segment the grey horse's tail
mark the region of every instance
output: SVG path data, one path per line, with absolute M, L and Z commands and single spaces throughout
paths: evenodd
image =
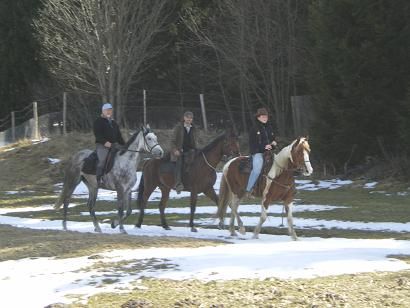
M 65 175 L 64 179 L 62 192 L 60 193 L 59 197 L 55 203 L 54 206 L 55 209 L 59 209 L 64 203 L 68 202 L 77 185 L 78 185 L 81 180 L 81 166 L 74 164 L 72 160 L 67 166 L 65 171 Z
M 232 195 L 229 185 L 229 183 L 227 182 L 225 174 L 223 172 L 220 184 L 219 197 L 218 207 L 217 216 L 220 220 L 221 221 L 223 221 L 226 214 L 227 208 L 231 201 Z

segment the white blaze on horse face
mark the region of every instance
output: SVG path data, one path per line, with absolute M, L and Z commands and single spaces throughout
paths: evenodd
M 313 173 L 313 169 L 310 162 L 309 155 L 308 151 L 306 150 L 303 151 L 304 155 L 304 161 L 306 169 L 306 173 L 305 171 L 304 174 L 305 176 L 309 176 Z

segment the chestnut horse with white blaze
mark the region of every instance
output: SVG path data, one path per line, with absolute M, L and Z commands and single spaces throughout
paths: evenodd
M 310 148 L 307 138 L 302 137 L 294 141 L 289 145 L 284 148 L 276 155 L 268 173 L 263 175 L 252 192 L 252 196 L 262 197 L 262 201 L 260 221 L 254 230 L 254 238 L 258 238 L 261 227 L 267 217 L 267 210 L 270 204 L 274 201 L 283 201 L 286 210 L 289 234 L 293 240 L 298 239 L 293 226 L 292 209 L 295 192 L 295 182 L 293 173 L 297 170 L 302 169 L 305 176 L 311 175 L 313 171 L 309 158 Z M 234 221 L 236 217 L 238 224 L 240 234 L 245 234 L 245 229 L 238 212 L 239 203 L 244 196 L 249 174 L 240 171 L 239 165 L 242 160 L 247 159 L 247 157 L 238 157 L 229 161 L 224 167 L 221 182 L 218 209 L 219 226 L 223 227 L 225 217 L 228 205 L 231 207 L 230 232 L 232 236 L 236 236 Z

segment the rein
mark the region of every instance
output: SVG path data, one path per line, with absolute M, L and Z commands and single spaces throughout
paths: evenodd
M 215 171 L 217 171 L 216 168 L 211 165 L 208 161 L 203 151 L 201 151 L 201 153 L 203 157 L 205 162 L 209 167 Z
M 145 136 L 143 136 L 144 144 L 145 148 L 149 149 L 148 150 L 148 153 L 152 154 L 152 151 L 155 147 L 160 146 L 159 143 L 156 144 L 150 148 L 147 142 L 146 141 Z M 147 151 L 141 150 L 131 150 L 127 148 L 128 149 L 122 149 L 121 152 L 122 153 L 121 155 L 125 152 L 142 153 Z

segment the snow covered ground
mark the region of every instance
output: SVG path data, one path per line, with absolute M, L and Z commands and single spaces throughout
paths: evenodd
M 64 259 L 44 258 L 15 260 L 0 262 L 0 290 L 2 290 L 2 303 L 12 303 L 14 307 L 43 307 L 48 304 L 58 302 L 70 303 L 69 293 L 87 297 L 99 292 L 122 292 L 139 287 L 138 279 L 143 276 L 148 277 L 176 279 L 226 280 L 230 279 L 275 277 L 287 279 L 302 278 L 364 272 L 409 270 L 410 265 L 398 260 L 386 257 L 391 254 L 410 254 L 410 242 L 390 239 L 381 240 L 328 238 L 303 238 L 295 242 L 286 236 L 261 235 L 259 240 L 253 240 L 250 233 L 238 238 L 225 237 L 226 231 L 199 228 L 199 233 L 191 233 L 188 228 L 174 227 L 168 231 L 156 226 L 145 226 L 141 229 L 135 229 L 131 226 L 126 226 L 128 233 L 137 236 L 171 236 L 213 239 L 223 239 L 231 243 L 215 247 L 187 248 L 154 248 L 113 251 L 99 254 L 97 259 L 85 257 Z M 1 215 L 0 222 L 22 227 L 37 229 L 61 229 L 61 221 L 8 217 Z M 69 222 L 69 229 L 81 232 L 92 232 L 93 228 L 91 222 Z M 125 265 L 123 269 L 111 269 L 109 263 L 122 261 Z M 117 233 L 107 224 L 101 224 L 104 233 Z M 126 270 L 134 265 L 143 265 L 144 270 L 133 272 Z M 92 266 L 97 264 L 108 264 L 102 272 Z M 103 284 L 106 279 L 118 280 L 113 284 Z M 25 290 L 25 296 L 16 296 L 17 290 Z
M 71 298 L 66 295 L 74 294 L 86 297 L 101 292 L 121 292 L 137 288 L 143 288 L 139 280 L 142 276 L 147 277 L 178 279 L 225 280 L 243 278 L 261 278 L 274 277 L 287 279 L 358 273 L 363 272 L 409 270 L 410 265 L 387 255 L 410 254 L 410 241 L 330 238 L 302 238 L 294 243 L 288 236 L 261 235 L 259 240 L 251 239 L 251 233 L 235 238 L 228 237 L 228 230 L 207 229 L 199 228 L 198 233 L 191 233 L 187 227 L 174 227 L 168 231 L 156 226 L 144 226 L 139 230 L 130 225 L 125 225 L 127 232 L 133 236 L 171 236 L 226 240 L 227 244 L 214 247 L 189 248 L 154 248 L 110 251 L 98 254 L 99 258 L 82 257 L 65 259 L 45 258 L 14 260 L 0 262 L 0 288 L 2 295 L 2 303 L 7 307 L 43 307 L 48 304 L 58 302 L 69 303 Z M 333 221 L 297 218 L 294 221 L 297 228 L 329 228 L 375 230 L 388 230 L 398 232 L 410 232 L 410 224 Z M 61 221 L 54 221 L 6 216 L 10 212 L 52 209 L 52 204 L 34 208 L 0 209 L 0 224 L 4 224 L 35 229 L 61 229 Z M 342 186 L 352 184 L 346 181 L 333 180 L 314 183 L 310 181 L 297 181 L 299 189 L 315 190 L 320 189 L 336 189 Z M 81 232 L 93 232 L 92 220 L 85 222 L 68 221 L 69 230 Z M 294 211 L 330 211 L 339 207 L 331 205 L 296 205 Z M 259 213 L 261 206 L 249 204 L 240 206 L 241 213 Z M 197 207 L 197 213 L 215 214 L 216 206 Z M 259 218 L 243 214 L 245 225 L 254 226 Z M 103 190 L 98 199 L 115 200 L 115 193 Z M 280 217 L 270 217 L 263 226 L 276 226 L 280 225 Z M 166 213 L 186 213 L 190 210 L 186 208 L 168 208 Z M 101 224 L 102 231 L 107 234 L 118 233 L 107 224 Z M 124 262 L 124 269 L 110 268 L 110 262 Z M 283 209 L 278 204 L 270 207 L 270 213 L 280 213 Z M 198 219 L 197 224 L 206 225 L 215 223 L 212 219 Z M 76 191 L 77 196 L 84 197 L 87 188 L 79 186 Z M 142 265 L 143 270 L 130 273 L 129 268 L 140 268 L 133 265 Z M 171 198 L 180 198 L 188 195 L 171 193 Z M 147 214 L 157 214 L 159 209 L 147 209 Z M 96 268 L 96 264 L 107 264 L 103 271 Z M 116 283 L 106 284 L 102 283 L 107 279 L 113 279 Z M 157 192 L 150 200 L 158 199 L 161 192 Z M 20 290 L 24 290 L 24 296 L 16 296 Z M 377 184 L 371 183 L 366 188 L 372 188 Z M 107 214 L 100 211 L 97 215 Z M 214 187 L 219 188 L 219 182 Z
M 322 189 L 331 189 L 331 190 L 339 188 L 343 186 L 352 184 L 352 181 L 348 180 L 333 179 L 331 180 L 314 182 L 310 180 L 296 180 L 296 188 L 299 190 L 307 190 L 314 191 Z M 112 200 L 116 197 L 116 193 L 112 191 L 106 190 L 99 190 L 98 200 Z M 74 196 L 80 198 L 84 198 L 88 196 L 88 191 L 86 187 L 83 183 L 79 184 L 74 192 Z M 178 195 L 175 191 L 171 191 L 170 198 L 176 199 L 179 198 L 189 197 L 191 195 L 187 192 L 182 192 Z M 157 188 L 150 197 L 149 201 L 159 200 L 161 197 L 161 191 Z M 214 185 L 214 188 L 217 193 L 219 193 L 219 189 L 221 177 L 222 173 L 217 173 L 217 179 Z M 137 172 L 137 184 L 133 187 L 133 191 L 137 191 L 138 186 L 141 176 L 141 172 Z M 62 183 L 56 185 L 57 189 L 61 189 Z

